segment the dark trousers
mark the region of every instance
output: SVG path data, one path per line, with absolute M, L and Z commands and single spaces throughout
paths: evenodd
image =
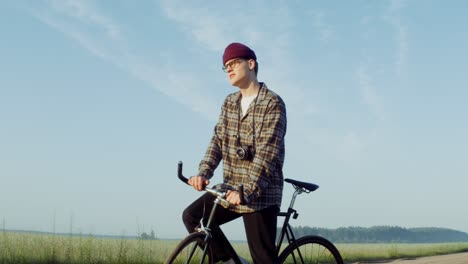
M 213 237 L 212 248 L 214 255 L 216 261 L 225 261 L 232 258 L 226 250 L 228 241 L 219 226 L 225 223 L 229 222 L 242 216 L 244 223 L 247 239 L 251 256 L 254 262 L 262 264 L 271 263 L 276 263 L 277 256 L 275 244 L 277 219 L 277 215 L 279 210 L 278 206 L 272 206 L 256 212 L 240 214 L 231 211 L 220 206 L 217 206 L 211 227 Z M 186 208 L 183 213 L 183 221 L 187 229 L 191 234 L 199 225 L 200 221 L 203 217 L 205 225 L 210 214 L 215 198 L 212 194 L 206 193 Z

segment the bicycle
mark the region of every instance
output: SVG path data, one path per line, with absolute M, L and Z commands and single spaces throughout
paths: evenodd
M 297 195 L 304 193 L 309 193 L 315 191 L 319 186 L 312 183 L 303 182 L 291 179 L 285 179 L 284 181 L 291 184 L 295 189 L 287 212 L 279 212 L 277 216 L 285 217 L 282 228 L 277 241 L 276 247 L 279 263 L 326 263 L 343 264 L 343 260 L 337 248 L 328 240 L 319 236 L 309 235 L 298 238 L 295 237 L 292 228 L 289 223 L 291 217 L 296 220 L 299 214 L 294 208 L 294 205 Z M 167 264 L 184 263 L 189 264 L 197 263 L 204 264 L 213 264 L 213 256 L 210 245 L 212 241 L 210 226 L 216 209 L 219 205 L 225 206 L 229 206 L 229 202 L 225 200 L 226 193 L 205 186 L 205 191 L 216 197 L 214 204 L 206 225 L 203 224 L 203 218 L 200 222 L 200 227 L 195 232 L 190 234 L 180 242 L 172 253 L 165 262 Z M 230 243 L 228 243 L 228 249 L 235 263 L 242 264 L 242 262 Z M 178 163 L 178 178 L 187 184 L 189 180 L 182 175 L 182 162 Z M 241 184 L 238 189 L 243 202 L 243 186 Z M 286 243 L 284 246 L 282 241 L 286 238 Z

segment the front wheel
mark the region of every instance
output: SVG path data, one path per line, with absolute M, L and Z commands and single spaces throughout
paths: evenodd
M 188 236 L 178 244 L 176 248 L 172 253 L 166 260 L 165 264 L 177 264 L 181 263 L 188 264 L 213 264 L 213 258 L 211 248 L 209 245 L 206 248 L 203 242 L 207 234 L 197 232 L 199 233 L 193 233 Z
M 282 252 L 279 257 L 279 263 L 290 264 L 295 264 L 299 263 L 304 264 L 318 263 L 323 264 L 343 264 L 343 260 L 339 252 L 335 246 L 329 241 L 324 238 L 317 236 L 306 236 L 300 238 L 293 243 L 289 244 Z

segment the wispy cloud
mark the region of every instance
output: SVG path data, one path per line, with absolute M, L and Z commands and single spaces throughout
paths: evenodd
M 232 36 L 228 30 L 230 27 L 225 23 L 229 21 L 221 15 L 223 14 L 213 11 L 208 7 L 202 7 L 198 5 L 193 5 L 189 2 L 183 1 L 184 2 L 176 1 L 162 1 L 161 5 L 167 17 L 174 22 L 179 24 L 182 30 L 186 32 L 194 38 L 196 42 L 204 45 L 207 49 L 218 52 L 229 42 L 229 36 Z
M 404 72 L 406 66 L 409 50 L 408 32 L 408 28 L 403 22 L 401 17 L 398 13 L 404 8 L 406 4 L 406 0 L 391 0 L 389 6 L 389 13 L 386 17 L 395 30 L 395 44 L 397 48 L 396 54 L 397 58 L 395 64 L 395 69 L 397 74 L 400 75 Z
M 117 21 L 99 11 L 99 9 L 93 2 L 89 1 L 72 0 L 62 1 L 53 0 L 45 2 L 48 8 L 40 10 L 33 10 L 32 12 L 39 20 L 75 41 L 91 53 L 125 70 L 131 75 L 137 79 L 144 81 L 152 87 L 176 101 L 209 118 L 215 119 L 217 111 L 215 106 L 214 99 L 208 96 L 202 97 L 197 91 L 197 87 L 203 87 L 203 82 L 189 74 L 185 74 L 180 72 L 176 74 L 160 63 L 149 64 L 141 59 L 136 55 L 132 53 L 128 45 L 126 37 Z M 187 83 L 190 83 L 192 88 L 188 88 Z
M 50 5 L 55 11 L 76 19 L 84 23 L 89 23 L 94 25 L 103 30 L 104 33 L 109 37 L 117 40 L 120 36 L 120 29 L 112 19 L 103 15 L 99 12 L 97 7 L 90 1 L 70 0 L 58 1 L 60 0 L 50 0 L 49 3 Z
M 385 120 L 385 115 L 382 100 L 377 93 L 377 89 L 374 84 L 371 75 L 367 66 L 363 64 L 357 69 L 356 73 L 357 81 L 359 86 L 361 97 L 364 103 L 369 106 L 369 108 L 372 114 L 375 115 L 378 120 L 381 121 Z
M 341 156 L 343 160 L 353 160 L 369 145 L 371 141 L 378 137 L 376 133 L 380 124 L 388 119 L 385 108 L 384 99 L 379 93 L 380 89 L 375 79 L 375 75 L 378 71 L 372 62 L 378 62 L 379 58 L 373 57 L 367 50 L 367 40 L 369 40 L 368 27 L 372 27 L 371 21 L 374 19 L 370 16 L 364 16 L 361 20 L 362 25 L 368 28 L 363 31 L 363 35 L 366 40 L 365 44 L 362 48 L 362 61 L 357 64 L 354 74 L 361 100 L 368 108 L 368 113 L 376 118 L 374 125 L 367 130 L 360 133 L 350 130 L 345 133 L 338 148 L 338 152 Z M 400 75 L 404 72 L 406 65 L 409 51 L 408 34 L 407 26 L 403 23 L 399 13 L 406 5 L 406 0 L 390 0 L 387 11 L 383 15 L 383 19 L 392 25 L 395 32 L 393 36 L 395 47 L 393 50 L 395 55 L 393 63 L 395 74 Z
M 310 12 L 313 18 L 312 23 L 312 24 L 316 30 L 319 34 L 319 39 L 324 42 L 328 42 L 333 36 L 334 32 L 331 25 L 326 20 L 326 12 L 323 10 L 314 10 Z
M 405 7 L 406 3 L 407 0 L 390 0 L 390 10 L 393 11 L 397 11 Z
M 407 26 L 403 24 L 399 18 L 395 18 L 391 20 L 397 31 L 396 35 L 397 55 L 396 67 L 396 71 L 400 76 L 405 69 L 407 63 L 407 59 L 409 51 L 408 34 L 408 30 Z
M 112 60 L 117 54 L 105 44 L 104 46 L 104 41 L 119 43 L 123 42 L 118 25 L 110 19 L 100 14 L 91 2 L 87 2 L 75 0 L 69 0 L 63 1 L 52 0 L 44 2 L 45 8 L 31 9 L 30 7 L 30 12 L 38 19 L 44 23 L 77 42 L 86 49 L 96 56 L 108 60 Z

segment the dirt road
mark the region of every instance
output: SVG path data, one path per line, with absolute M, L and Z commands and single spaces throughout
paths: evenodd
M 378 262 L 361 262 L 359 263 L 366 264 L 468 264 L 468 252 L 464 253 L 461 253 L 445 255 L 418 258 L 414 259 L 401 259 L 392 261 Z

